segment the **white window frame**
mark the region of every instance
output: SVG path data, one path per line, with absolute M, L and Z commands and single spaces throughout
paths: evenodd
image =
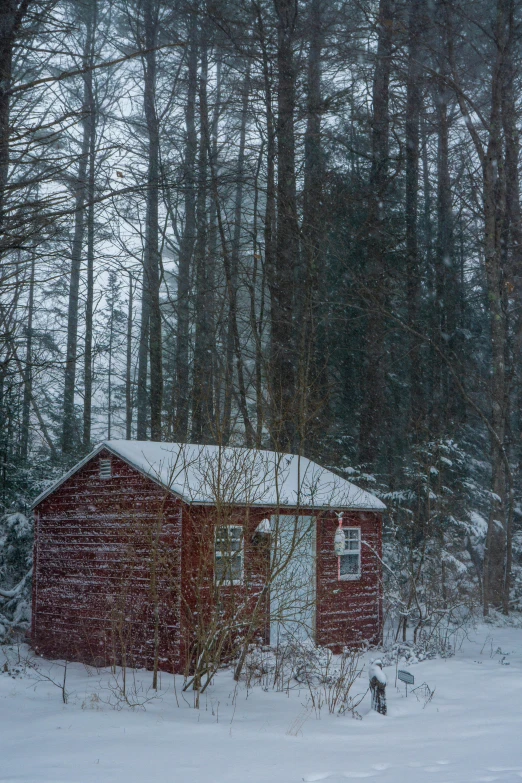
M 360 580 L 361 576 L 362 568 L 361 554 L 362 544 L 361 528 L 353 526 L 343 526 L 343 531 L 346 537 L 346 543 L 348 543 L 350 539 L 348 531 L 358 531 L 358 549 L 345 549 L 345 554 L 341 555 L 341 558 L 347 555 L 358 555 L 358 569 L 357 573 L 341 574 L 339 579 L 342 581 L 355 581 Z
M 229 525 L 225 524 L 216 526 L 214 534 L 214 581 L 217 586 L 239 585 L 243 584 L 244 578 L 244 527 L 241 525 Z M 241 575 L 239 579 L 223 579 L 219 580 L 217 577 L 217 571 L 216 564 L 218 559 L 231 556 L 231 552 L 223 552 L 217 549 L 218 535 L 219 528 L 231 528 L 240 531 L 241 541 L 241 545 L 240 549 L 236 550 L 239 553 L 241 565 Z

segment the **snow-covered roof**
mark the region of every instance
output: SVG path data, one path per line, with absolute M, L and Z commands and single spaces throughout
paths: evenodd
M 241 448 L 144 441 L 110 440 L 101 443 L 84 459 L 41 494 L 34 502 L 33 508 L 104 448 L 121 458 L 141 472 L 179 496 L 187 503 L 212 505 L 218 503 L 251 506 L 351 509 L 383 511 L 386 507 L 378 498 L 304 457 L 271 451 Z

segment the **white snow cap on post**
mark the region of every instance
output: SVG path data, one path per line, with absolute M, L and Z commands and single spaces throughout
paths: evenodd
M 369 678 L 370 682 L 373 678 L 376 678 L 378 682 L 385 686 L 387 683 L 387 679 L 385 674 L 382 669 L 383 665 L 381 659 L 375 659 L 371 664 L 369 668 Z

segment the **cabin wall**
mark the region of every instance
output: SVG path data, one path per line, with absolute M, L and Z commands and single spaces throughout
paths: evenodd
M 255 531 L 261 520 L 270 515 L 270 511 L 239 507 L 219 509 L 205 506 L 184 506 L 183 514 L 182 565 L 182 657 L 190 666 L 190 661 L 197 657 L 216 631 L 219 640 L 219 632 L 227 623 L 237 629 L 237 634 L 231 634 L 231 638 L 246 634 L 250 640 L 266 644 L 269 640 L 269 609 L 268 594 L 264 589 L 270 561 L 269 537 L 255 536 Z M 242 525 L 244 532 L 244 576 L 242 585 L 222 585 L 217 592 L 214 581 L 214 531 L 218 524 Z
M 263 593 L 264 579 L 270 568 L 270 549 L 254 543 L 254 532 L 261 519 L 273 517 L 274 509 L 233 509 L 219 512 L 215 508 L 188 507 L 184 508 L 183 541 L 182 657 L 190 661 L 198 647 L 219 619 L 213 579 L 213 531 L 216 524 L 242 524 L 245 528 L 245 576 L 243 586 L 220 587 L 221 607 L 229 619 L 233 618 L 252 633 L 255 640 L 268 645 L 270 638 L 270 605 L 268 593 Z M 316 577 L 317 599 L 315 618 L 315 642 L 339 651 L 345 646 L 359 646 L 366 643 L 379 644 L 382 640 L 382 515 L 369 512 L 345 512 L 343 522 L 361 528 L 361 576 L 359 580 L 337 581 L 337 558 L 334 553 L 334 538 L 338 523 L 336 515 L 300 510 L 299 515 L 317 515 L 316 554 Z M 296 512 L 285 508 L 281 515 L 294 516 Z
M 35 554 L 32 639 L 35 650 L 47 656 L 103 664 L 113 661 L 152 668 L 157 650 L 161 669 L 180 671 L 182 667 L 180 660 L 181 568 L 182 504 L 158 485 L 109 452 L 102 451 L 40 503 L 35 512 Z M 112 458 L 112 477 L 104 479 L 99 476 L 99 459 Z M 160 643 L 155 644 L 156 630 Z
M 357 646 L 367 642 L 371 644 L 380 644 L 382 640 L 382 522 L 380 514 L 368 512 L 344 512 L 343 526 L 350 525 L 361 528 L 361 578 L 353 581 L 339 581 L 337 571 L 338 560 L 334 553 L 334 539 L 339 520 L 332 514 L 318 519 L 317 530 L 317 592 L 316 641 L 319 645 L 328 646 L 338 653 L 344 646 Z

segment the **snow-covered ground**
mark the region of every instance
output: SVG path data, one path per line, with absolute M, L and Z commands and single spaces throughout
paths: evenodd
M 395 666 L 384 667 L 388 680 L 388 717 L 371 712 L 368 694 L 357 710 L 363 719 L 330 715 L 324 708 L 318 718 L 310 707 L 306 688 L 292 690 L 289 694 L 235 686 L 230 673 L 222 671 L 197 710 L 187 705 L 180 694 L 181 678 L 177 680 L 177 702 L 172 676 L 163 675 L 161 697 L 148 703 L 145 709 L 114 709 L 107 703 L 115 698 L 108 687 L 108 675 L 70 663 L 67 673 L 68 704 L 63 704 L 60 688 L 30 672 L 0 675 L 0 782 L 5 783 L 279 783 L 375 779 L 376 783 L 475 783 L 520 781 L 522 777 L 522 629 L 482 626 L 471 633 L 453 658 L 426 661 L 405 667 L 415 676 L 415 686 L 425 683 L 435 692 L 429 704 L 410 693 L 406 700 L 404 686 L 395 689 Z M 38 659 L 41 672 L 49 672 L 57 682 L 63 677 L 63 668 Z M 360 691 L 366 689 L 367 669 L 360 680 Z M 150 674 L 143 674 L 144 688 L 150 681 Z

